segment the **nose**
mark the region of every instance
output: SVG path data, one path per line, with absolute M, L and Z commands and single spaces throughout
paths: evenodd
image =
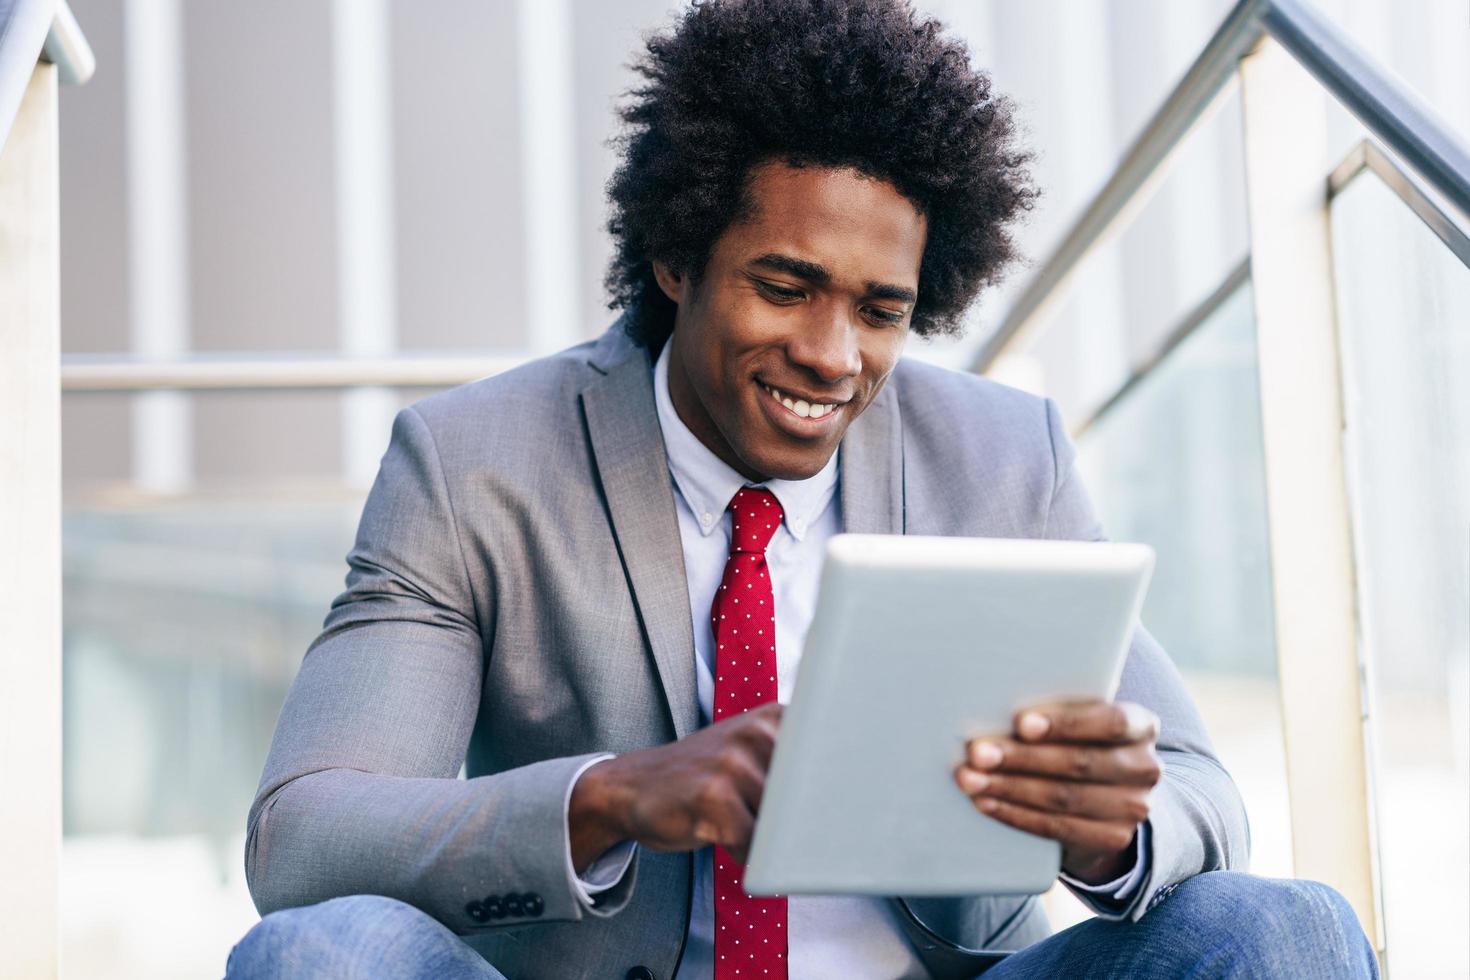
M 860 373 L 862 364 L 858 328 L 838 303 L 830 303 L 827 309 L 814 308 L 813 315 L 787 343 L 788 358 L 794 363 L 809 370 L 820 381 L 827 384 L 835 384 L 848 377 L 855 377 Z

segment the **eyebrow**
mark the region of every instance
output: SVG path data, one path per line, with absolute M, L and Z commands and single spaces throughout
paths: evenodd
M 820 264 L 777 253 L 767 253 L 751 261 L 750 265 L 767 268 L 789 274 L 819 285 L 828 285 L 832 279 L 831 271 Z M 865 282 L 866 295 L 871 298 L 884 299 L 913 303 L 916 299 L 915 291 L 904 286 L 871 281 Z

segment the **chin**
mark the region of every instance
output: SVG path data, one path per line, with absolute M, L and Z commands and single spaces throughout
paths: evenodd
M 805 451 L 786 451 L 758 452 L 741 455 L 751 469 L 765 475 L 768 479 L 797 480 L 809 479 L 819 473 L 831 458 L 831 450 L 814 447 Z

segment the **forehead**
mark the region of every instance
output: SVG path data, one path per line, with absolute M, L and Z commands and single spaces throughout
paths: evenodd
M 873 280 L 916 286 L 928 227 L 924 215 L 889 183 L 859 174 L 851 169 L 814 166 L 795 167 L 779 162 L 760 165 L 752 170 L 749 191 L 756 210 L 750 218 L 730 228 L 725 238 L 735 262 L 745 261 L 773 251 L 821 264 L 832 270 L 836 279 Z

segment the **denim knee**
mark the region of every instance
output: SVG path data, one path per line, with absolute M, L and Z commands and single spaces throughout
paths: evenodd
M 1270 967 L 1266 975 L 1344 978 L 1378 976 L 1376 957 L 1351 906 L 1336 890 L 1317 881 L 1263 878 L 1239 872 L 1218 871 L 1198 875 L 1182 883 L 1151 915 L 1169 909 L 1169 915 L 1187 920 L 1180 923 L 1212 948 L 1215 956 Z
M 230 952 L 226 968 L 227 980 L 254 980 L 258 978 L 335 977 L 474 978 L 478 980 L 504 979 L 474 951 L 439 922 L 413 906 L 384 896 L 359 895 L 337 898 L 314 905 L 282 910 L 263 917 Z

